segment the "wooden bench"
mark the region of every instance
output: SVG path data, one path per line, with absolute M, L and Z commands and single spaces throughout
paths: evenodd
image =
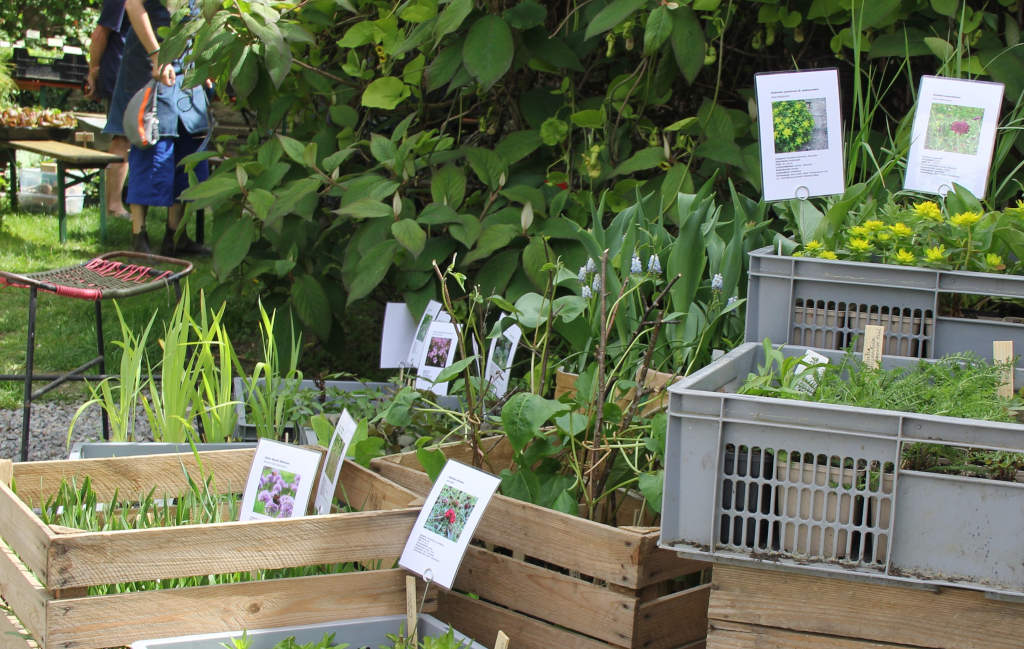
M 5 159 L 9 169 L 9 193 L 12 210 L 18 208 L 16 151 L 20 150 L 32 152 L 56 160 L 57 168 L 57 184 L 56 193 L 58 201 L 59 231 L 59 241 L 65 244 L 67 237 L 65 189 L 68 187 L 83 183 L 98 175 L 100 187 L 100 241 L 106 240 L 106 228 L 105 173 L 106 166 L 123 160 L 118 156 L 75 145 L 53 140 L 1 140 L 0 148 L 6 151 Z M 80 175 L 68 175 L 69 169 L 85 172 Z

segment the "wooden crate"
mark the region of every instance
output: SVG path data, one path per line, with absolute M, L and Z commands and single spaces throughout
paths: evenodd
M 949 587 L 916 588 L 902 585 L 884 585 L 765 569 L 716 565 L 708 615 L 709 627 L 707 649 L 912 649 L 1020 649 L 1024 644 L 1024 604 L 987 598 L 983 592 Z
M 516 649 L 611 649 L 616 647 L 658 649 L 702 646 L 706 631 L 706 614 L 710 584 L 701 584 L 705 563 L 681 559 L 673 553 L 657 548 L 658 528 L 645 527 L 612 527 L 497 495 L 491 501 L 460 568 L 452 593 L 443 594 L 438 616 L 473 637 L 486 642 L 500 629 L 512 633 Z M 418 493 L 426 494 L 432 485 L 412 453 L 376 459 L 371 465 L 385 476 Z M 481 446 L 499 445 L 489 455 L 491 471 L 498 471 L 505 451 L 500 440 L 486 440 Z M 466 444 L 446 448 L 447 457 L 469 463 L 472 454 Z M 684 588 L 683 580 L 698 584 Z
M 354 463 L 346 462 L 337 495 L 360 512 L 277 520 L 236 522 L 98 533 L 45 525 L 31 509 L 55 492 L 63 478 L 90 476 L 100 502 L 109 501 L 116 488 L 122 496 L 146 493 L 155 486 L 155 496 L 181 494 L 186 488 L 185 471 L 196 477 L 201 472 L 192 453 L 84 460 L 0 464 L 0 594 L 42 649 L 87 649 L 126 645 L 137 639 L 252 628 L 264 628 L 404 612 L 404 571 L 390 568 L 401 551 L 418 514 L 421 497 Z M 87 595 L 88 586 L 135 581 L 335 563 L 360 562 L 367 570 L 338 574 L 106 595 Z M 203 473 L 212 473 L 219 492 L 243 489 L 255 451 L 251 449 L 199 453 Z M 18 496 L 8 488 L 13 474 Z

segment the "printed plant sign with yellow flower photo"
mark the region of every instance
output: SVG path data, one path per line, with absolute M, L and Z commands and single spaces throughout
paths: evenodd
M 775 153 L 822 150 L 828 147 L 827 128 L 824 117 L 825 111 L 825 98 L 813 98 L 811 99 L 777 101 L 772 103 Z

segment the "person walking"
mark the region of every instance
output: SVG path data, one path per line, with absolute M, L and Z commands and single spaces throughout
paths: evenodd
M 178 196 L 188 187 L 188 176 L 180 162 L 184 157 L 199 150 L 210 124 L 207 115 L 208 99 L 205 87 L 182 88 L 182 58 L 166 63 L 159 63 L 160 43 L 156 30 L 170 25 L 171 14 L 161 0 L 125 0 L 125 11 L 133 28 L 126 37 L 124 53 L 112 98 L 105 132 L 124 134 L 122 117 L 133 95 L 152 79 L 157 80 L 157 117 L 159 125 L 159 139 L 146 149 L 131 145 L 128 158 L 129 170 L 126 201 L 129 205 L 132 221 L 133 246 L 136 251 L 150 252 L 150 245 L 146 228 L 146 216 L 150 206 L 167 206 L 167 225 L 160 251 L 164 255 L 186 255 L 209 254 L 210 250 L 188 237 L 180 226 L 184 208 Z M 200 183 L 208 177 L 208 163 L 204 161 L 195 166 L 194 173 Z
M 132 26 L 125 13 L 125 0 L 104 0 L 98 22 L 91 35 L 89 51 L 89 67 L 85 91 L 86 98 L 104 103 L 108 108 L 120 66 L 126 35 Z M 100 199 L 106 201 L 107 212 L 116 217 L 131 218 L 122 201 L 122 196 L 128 165 L 126 161 L 107 165 L 105 172 L 105 182 L 106 196 Z M 122 135 L 113 135 L 107 152 L 126 160 L 129 148 L 128 140 Z

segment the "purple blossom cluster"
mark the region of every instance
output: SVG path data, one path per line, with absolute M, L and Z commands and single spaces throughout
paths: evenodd
M 264 513 L 275 518 L 286 518 L 293 516 L 294 506 L 294 498 L 300 483 L 301 475 L 295 474 L 292 482 L 288 482 L 277 469 L 265 469 L 259 483 L 259 489 L 256 500 L 263 503 Z
M 446 363 L 449 350 L 452 341 L 450 338 L 440 337 L 433 337 L 430 343 L 427 354 L 427 360 L 428 364 L 434 367 L 444 367 Z

